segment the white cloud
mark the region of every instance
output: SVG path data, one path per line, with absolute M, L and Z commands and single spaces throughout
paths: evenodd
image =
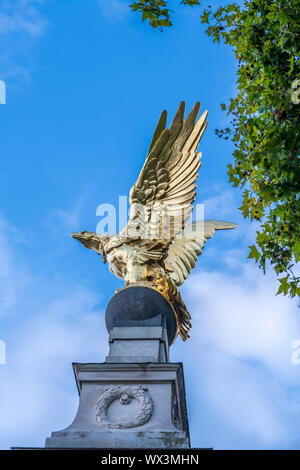
M 234 275 L 215 271 L 211 272 L 203 271 L 191 277 L 185 288 L 194 315 L 198 322 L 208 330 L 205 339 L 205 344 L 213 344 L 216 349 L 239 359 L 245 360 L 250 359 L 264 362 L 280 375 L 293 381 L 297 370 L 291 362 L 291 344 L 293 340 L 300 337 L 300 325 L 298 319 L 298 313 L 297 300 L 281 296 L 275 296 L 276 288 L 275 279 L 270 275 L 264 277 L 253 264 L 240 262 L 239 273 Z M 202 309 L 197 308 L 200 297 L 203 304 Z
M 24 33 L 33 37 L 38 36 L 44 33 L 47 23 L 41 16 L 39 12 L 38 6 L 44 2 L 37 0 L 6 0 L 2 2 L 0 9 L 0 35 L 5 35 L 13 33 Z
M 237 191 L 230 188 L 224 189 L 224 186 L 217 186 L 210 189 L 209 193 L 215 192 L 217 194 L 208 198 L 203 201 L 205 214 L 205 218 L 215 218 L 220 219 L 228 217 L 237 216 L 239 213 L 237 209 L 238 202 Z
M 0 6 L 0 43 L 1 47 L 0 70 L 1 79 L 9 79 L 17 77 L 23 81 L 28 81 L 30 77 L 27 66 L 22 64 L 23 59 L 28 57 L 29 52 L 36 40 L 45 33 L 48 24 L 42 15 L 41 10 L 45 0 L 3 0 Z
M 191 433 L 194 446 L 208 445 L 218 448 L 265 448 L 272 448 L 297 445 L 299 421 L 297 415 L 300 410 L 300 369 L 291 362 L 292 342 L 300 337 L 299 309 L 296 301 L 282 296 L 275 296 L 276 282 L 271 272 L 265 277 L 252 262 L 246 263 L 237 252 L 234 272 L 200 270 L 188 279 L 183 289 L 183 296 L 191 313 L 193 326 L 189 342 L 185 344 L 178 343 L 173 349 L 172 360 L 184 360 L 188 385 L 187 394 L 191 393 L 192 416 L 202 416 L 204 407 L 207 421 L 216 421 L 214 430 L 208 434 L 200 422 L 191 419 Z M 227 431 L 221 435 L 217 432 L 221 427 Z M 289 390 L 293 390 L 297 399 L 291 397 Z
M 107 20 L 112 23 L 121 21 L 127 17 L 129 12 L 130 12 L 129 5 L 127 1 L 128 0 L 99 0 L 99 5 L 102 12 L 106 19 Z
M 211 446 L 219 448 L 299 448 L 300 367 L 291 362 L 293 340 L 300 339 L 299 300 L 275 295 L 278 288 L 278 282 L 272 269 L 268 269 L 265 276 L 252 260 L 247 260 L 248 246 L 253 243 L 258 224 L 244 221 L 241 216 L 235 217 L 238 195 L 232 190 L 213 189 L 217 195 L 205 201 L 205 217 L 229 220 L 238 222 L 238 228 L 224 233 L 217 233 L 208 242 L 195 270 L 182 287 L 183 297 L 192 316 L 191 338 L 187 344 L 177 343 L 171 352 L 172 360 L 184 360 L 190 411 L 192 443 L 196 446 Z
M 31 315 L 26 315 L 17 322 L 17 328 L 12 328 L 6 332 L 7 358 L 7 365 L 0 368 L 0 448 L 7 448 L 13 446 L 44 446 L 46 436 L 50 435 L 52 431 L 61 429 L 70 424 L 75 417 L 78 401 L 77 394 L 71 366 L 71 362 L 93 362 L 95 359 L 101 361 L 107 353 L 106 333 L 103 327 L 103 312 L 96 307 L 97 301 L 93 293 L 74 286 L 74 291 L 54 300 L 46 308 L 42 308 Z
M 71 362 L 82 362 L 103 361 L 108 349 L 107 336 L 104 326 L 103 310 L 99 306 L 100 295 L 80 286 L 78 282 L 63 288 L 61 276 L 54 279 L 38 279 L 31 274 L 25 259 L 19 256 L 19 250 L 16 245 L 16 239 L 21 243 L 22 249 L 26 245 L 16 230 L 2 217 L 0 221 L 0 289 L 1 320 L 0 339 L 6 343 L 6 365 L 0 365 L 0 448 L 8 448 L 12 446 L 43 446 L 46 436 L 55 430 L 66 427 L 74 418 L 77 406 L 77 393 L 71 367 Z
M 15 313 L 19 300 L 19 295 L 24 299 L 25 294 L 28 287 L 28 283 L 31 282 L 32 277 L 29 273 L 26 266 L 22 261 L 21 257 L 17 257 L 12 247 L 12 240 L 21 244 L 22 247 L 26 246 L 26 241 L 23 234 L 19 233 L 16 229 L 3 218 L 0 213 L 0 306 L 0 318 L 2 319 Z
M 77 200 L 73 202 L 72 206 L 67 209 L 57 208 L 50 210 L 46 222 L 47 227 L 54 233 L 61 232 L 66 232 L 70 233 L 76 231 L 79 226 L 79 222 L 87 202 L 89 196 L 89 192 L 85 189 L 80 191 L 80 196 Z

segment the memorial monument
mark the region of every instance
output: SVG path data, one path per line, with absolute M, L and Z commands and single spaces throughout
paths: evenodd
M 179 334 L 185 342 L 190 334 L 191 318 L 178 289 L 195 265 L 205 243 L 217 230 L 234 228 L 236 224 L 212 220 L 188 222 L 192 212 L 201 154 L 196 151 L 207 124 L 207 110 L 197 120 L 200 104 L 196 104 L 184 120 L 185 105 L 182 101 L 170 127 L 166 129 L 167 112 L 163 111 L 155 130 L 145 162 L 137 181 L 130 191 L 131 212 L 127 226 L 116 235 L 103 235 L 86 231 L 71 234 L 84 245 L 100 254 L 104 263 L 108 263 L 111 272 L 125 281 L 125 286 L 117 291 L 107 306 L 105 319 L 109 337 L 109 352 L 103 363 L 73 364 L 74 372 L 80 398 L 78 412 L 72 424 L 64 430 L 55 432 L 46 441 L 46 448 L 190 448 L 190 443 L 182 363 L 170 363 L 169 348 Z

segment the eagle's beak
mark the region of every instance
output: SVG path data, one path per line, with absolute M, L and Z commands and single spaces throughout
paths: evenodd
M 70 235 L 75 239 L 80 240 L 81 237 L 79 233 L 75 233 L 75 232 Z

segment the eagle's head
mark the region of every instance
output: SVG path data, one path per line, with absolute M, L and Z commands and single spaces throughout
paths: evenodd
M 106 262 L 105 253 L 104 249 L 105 245 L 110 238 L 109 236 L 99 234 L 87 231 L 81 231 L 83 232 L 76 233 L 72 233 L 71 236 L 82 243 L 82 245 L 97 252 L 99 254 L 103 256 L 103 261 Z

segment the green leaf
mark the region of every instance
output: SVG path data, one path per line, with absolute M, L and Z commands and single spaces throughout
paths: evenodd
M 288 276 L 279 279 L 280 285 L 280 286 L 276 294 L 277 295 L 281 293 L 283 293 L 285 296 L 288 293 L 290 285 L 289 286 L 288 280 L 289 276 L 287 275 Z
M 254 258 L 256 262 L 258 262 L 260 258 L 261 255 L 260 254 L 257 249 L 255 245 L 251 245 L 253 246 L 249 246 L 250 250 L 250 252 L 248 256 L 249 259 Z
M 293 247 L 293 252 L 295 257 L 295 261 L 297 262 L 300 261 L 300 240 L 296 242 Z

